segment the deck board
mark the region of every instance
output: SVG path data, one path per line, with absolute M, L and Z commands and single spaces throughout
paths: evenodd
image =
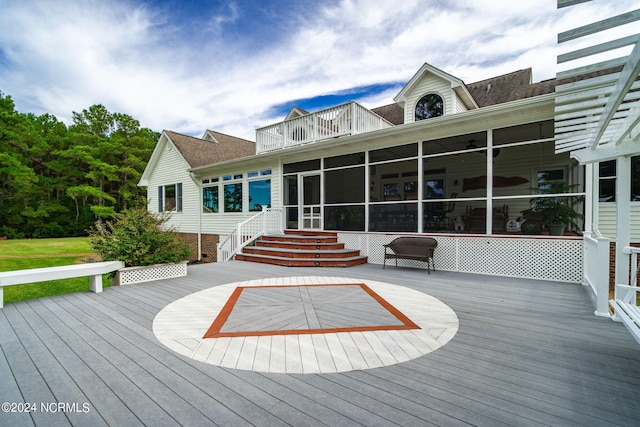
M 0 399 L 4 402 L 74 402 L 91 404 L 89 413 L 22 414 L 0 413 L 0 425 L 454 425 L 632 425 L 640 423 L 640 405 L 636 404 L 640 386 L 640 348 L 621 324 L 593 316 L 593 308 L 583 288 L 578 285 L 436 271 L 427 276 L 424 270 L 404 268 L 382 270 L 377 264 L 347 268 L 293 268 L 238 262 L 191 266 L 186 278 L 109 288 L 99 294 L 85 292 L 8 304 L 0 312 Z M 445 346 L 419 358 L 383 368 L 328 374 L 268 374 L 209 365 L 177 354 L 160 344 L 152 332 L 153 317 L 167 304 L 195 292 L 227 283 L 264 278 L 285 278 L 295 276 L 334 276 L 387 282 L 419 290 L 439 299 L 455 311 L 461 323 L 457 335 Z M 319 351 L 340 344 L 338 337 L 327 335 L 322 341 L 313 335 L 291 344 L 291 355 L 313 373 L 314 363 L 301 357 L 313 347 Z M 260 357 L 259 364 L 280 363 L 277 356 L 265 361 L 264 342 L 267 337 L 247 341 L 242 366 Z M 408 358 L 403 354 L 394 355 L 392 343 L 387 343 L 390 350 L 384 357 Z M 363 361 L 343 359 L 335 362 L 358 365 Z

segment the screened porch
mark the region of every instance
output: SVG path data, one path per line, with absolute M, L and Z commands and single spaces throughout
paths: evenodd
M 546 234 L 550 232 L 542 219 L 540 210 L 532 209 L 532 202 L 559 201 L 572 207 L 577 214 L 565 233 L 574 235 L 583 229 L 584 178 L 582 169 L 566 154 L 554 154 L 553 121 L 544 121 L 439 139 L 426 140 L 414 143 L 284 164 L 283 169 L 283 197 L 287 228 L 322 228 L 326 230 L 388 232 L 489 234 Z

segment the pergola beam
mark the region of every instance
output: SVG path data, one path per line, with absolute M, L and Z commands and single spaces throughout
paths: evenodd
M 598 145 L 612 118 L 622 103 L 629 90 L 637 78 L 640 71 L 640 44 L 636 43 L 621 73 L 618 81 L 614 90 L 609 98 L 607 103 L 598 123 L 597 133 L 590 140 L 590 145 L 593 150 Z
M 616 49 L 635 44 L 638 39 L 638 35 L 632 35 L 623 38 L 603 43 L 574 51 L 565 53 L 558 56 L 557 61 L 558 64 L 605 52 Z
M 558 43 L 562 43 L 613 28 L 640 20 L 640 9 L 639 9 L 625 13 L 590 24 L 586 25 L 570 30 L 558 34 Z
M 557 3 L 557 7 L 558 9 L 574 5 L 591 1 L 592 0 L 558 0 Z

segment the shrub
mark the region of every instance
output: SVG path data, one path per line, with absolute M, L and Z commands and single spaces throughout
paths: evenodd
M 188 259 L 190 252 L 187 243 L 181 239 L 173 229 L 164 227 L 169 218 L 168 214 L 152 214 L 143 207 L 129 209 L 121 214 L 117 214 L 115 221 L 97 221 L 89 231 L 92 248 L 100 254 L 103 260 L 107 261 L 118 260 L 124 262 L 126 266 L 144 266 L 165 263 L 180 262 Z

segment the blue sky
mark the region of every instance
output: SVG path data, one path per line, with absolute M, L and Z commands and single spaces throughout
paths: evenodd
M 206 128 L 250 139 L 254 138 L 256 128 L 280 121 L 293 105 L 311 111 L 353 99 L 370 108 L 388 104 L 425 61 L 469 83 L 532 66 L 535 82 L 556 76 L 557 33 L 591 21 L 608 8 L 620 13 L 637 8 L 638 0 L 595 1 L 571 8 L 571 14 L 556 10 L 556 0 L 493 0 L 489 2 L 473 0 L 326 0 L 322 1 L 248 0 L 224 1 L 202 0 L 185 1 L 173 0 L 0 0 L 0 91 L 13 97 L 19 112 L 52 113 L 69 125 L 72 113 L 100 103 L 113 112 L 127 113 L 154 130 L 167 129 L 201 137 Z

